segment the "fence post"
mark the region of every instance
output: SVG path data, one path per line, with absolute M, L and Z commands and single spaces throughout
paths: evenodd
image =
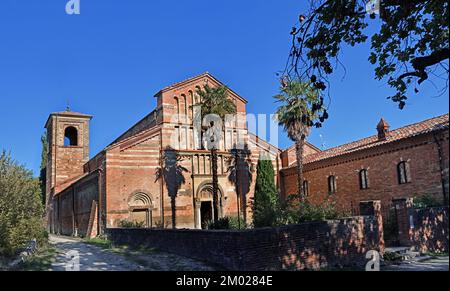
M 395 208 L 395 212 L 397 224 L 398 234 L 398 238 L 400 245 L 409 247 L 413 245 L 410 236 L 410 230 L 414 227 L 410 222 L 412 217 L 413 203 L 413 198 L 401 198 L 399 199 L 393 199 L 393 203 Z
M 384 239 L 383 219 L 381 209 L 381 201 L 379 200 L 375 200 L 371 201 L 361 201 L 359 205 L 360 211 L 360 215 L 365 216 L 374 216 L 376 221 L 376 225 L 378 232 L 378 241 L 379 249 L 380 253 L 384 253 L 385 244 Z

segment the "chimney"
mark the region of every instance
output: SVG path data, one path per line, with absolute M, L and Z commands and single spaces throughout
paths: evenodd
M 381 140 L 386 140 L 388 132 L 390 127 L 388 123 L 382 118 L 381 119 L 377 126 L 378 135 L 378 139 Z

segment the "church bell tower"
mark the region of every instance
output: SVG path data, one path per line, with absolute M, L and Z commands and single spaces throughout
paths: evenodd
M 47 156 L 46 179 L 46 205 L 48 206 L 54 194 L 58 193 L 72 180 L 82 175 L 84 171 L 83 168 L 84 164 L 89 161 L 89 126 L 92 116 L 68 110 L 61 112 L 51 113 L 45 125 L 47 132 Z

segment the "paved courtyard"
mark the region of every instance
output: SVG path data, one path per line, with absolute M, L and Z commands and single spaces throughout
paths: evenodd
M 449 271 L 449 257 L 434 257 L 423 261 L 419 261 L 403 262 L 397 265 L 392 265 L 382 268 L 382 271 Z
M 210 271 L 214 269 L 200 262 L 176 255 L 156 251 L 146 252 L 141 252 L 121 249 L 117 250 L 111 249 L 106 249 L 89 244 L 79 239 L 50 235 L 50 243 L 56 248 L 57 254 L 55 261 L 51 266 L 50 271 L 149 271 Z

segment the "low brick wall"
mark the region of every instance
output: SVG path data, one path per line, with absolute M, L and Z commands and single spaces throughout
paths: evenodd
M 413 210 L 414 225 L 410 225 L 410 238 L 414 247 L 419 251 L 423 253 L 430 252 L 440 252 L 449 253 L 449 207 L 441 207 L 439 208 L 429 208 Z
M 111 228 L 106 231 L 108 238 L 117 244 L 126 244 L 132 246 L 139 246 L 150 247 L 215 264 L 229 270 L 255 271 L 262 270 L 293 270 L 316 269 L 327 267 L 343 266 L 363 267 L 367 261 L 365 255 L 368 250 L 380 250 L 380 239 L 378 220 L 373 216 L 360 216 L 346 219 L 323 222 L 315 222 L 272 228 L 267 228 L 239 231 L 170 230 L 166 229 L 127 229 Z

